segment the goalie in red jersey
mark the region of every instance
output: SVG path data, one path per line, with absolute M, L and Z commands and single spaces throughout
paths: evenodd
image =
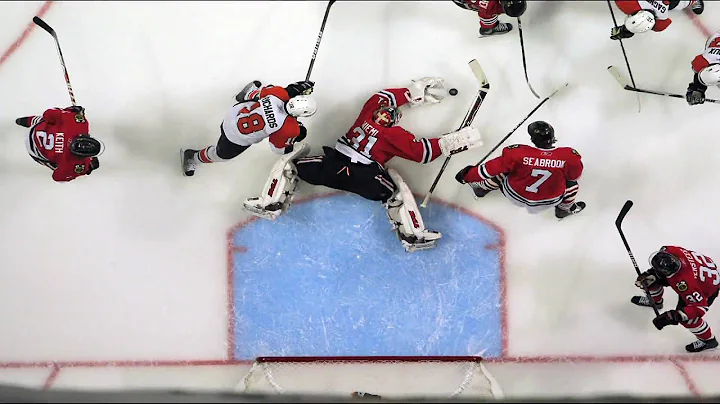
M 478 166 L 467 166 L 456 174 L 456 180 L 462 184 L 469 184 L 477 198 L 483 197 L 493 190 L 499 189 L 506 197 L 517 205 L 525 207 L 532 213 L 538 212 L 555 205 L 555 216 L 561 219 L 580 212 L 586 207 L 585 202 L 574 202 L 579 188 L 578 181 L 583 171 L 583 166 L 580 155 L 575 149 L 568 147 L 552 147 L 556 140 L 553 127 L 544 121 L 535 121 L 528 126 L 528 132 L 535 147 L 517 144 L 505 147 L 501 155 Z
M 651 268 L 640 275 L 635 282 L 636 286 L 646 288 L 658 309 L 662 309 L 664 287 L 671 287 L 678 295 L 678 302 L 675 309 L 663 312 L 652 321 L 659 331 L 669 325 L 676 325 L 680 324 L 696 336 L 697 340 L 685 346 L 687 352 L 698 352 L 718 347 L 718 343 L 707 323 L 703 318 L 718 295 L 720 288 L 720 274 L 715 263 L 708 257 L 687 249 L 675 246 L 664 246 L 650 257 Z M 652 305 L 646 296 L 634 296 L 631 300 L 635 305 L 651 307 Z
M 289 208 L 298 178 L 308 183 L 351 192 L 369 200 L 382 202 L 387 211 L 388 218 L 407 252 L 433 248 L 442 234 L 426 229 L 412 193 L 397 171 L 384 167 L 388 161 L 395 157 L 426 164 L 443 155 L 447 156 L 482 145 L 479 132 L 471 126 L 438 137 L 418 138 L 397 124 L 402 116 L 401 108 L 408 106 L 412 108 L 441 102 L 448 93 L 440 77 L 427 77 L 415 80 L 406 87 L 381 90 L 373 95 L 364 105 L 354 124 L 336 143 L 334 148 L 323 147 L 324 154 L 307 157 L 308 147 L 282 158 L 274 167 L 260 197 L 246 199 L 244 207 L 261 218 L 275 219 Z
M 89 136 L 89 124 L 85 117 L 84 108 L 80 106 L 72 106 L 64 109 L 58 108 L 49 109 L 41 115 L 18 118 L 15 124 L 30 129 L 26 142 L 27 151 L 36 162 L 53 170 L 52 178 L 57 182 L 68 182 L 80 176 L 90 174 L 99 167 L 98 157 L 104 150 L 103 142 Z

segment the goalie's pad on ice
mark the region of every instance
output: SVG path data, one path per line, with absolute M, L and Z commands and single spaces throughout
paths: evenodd
M 274 165 L 266 182 L 261 196 L 247 199 L 243 203 L 244 209 L 256 216 L 270 220 L 274 220 L 288 209 L 291 203 L 298 180 L 297 171 L 295 166 L 292 160 L 304 157 L 308 155 L 311 147 L 305 142 L 301 147 L 281 157 Z
M 424 225 L 423 220 L 415 200 L 414 196 L 407 185 L 397 171 L 391 168 L 388 173 L 397 187 L 396 193 L 388 200 L 386 205 L 388 218 L 396 231 L 397 235 L 407 252 L 411 252 L 428 249 L 435 247 L 437 241 L 442 237 L 441 233 L 427 230 Z
M 439 140 L 439 146 L 444 156 L 449 156 L 470 149 L 482 146 L 483 144 L 481 135 L 477 129 L 471 126 L 467 126 L 455 132 L 453 132 L 443 135 Z

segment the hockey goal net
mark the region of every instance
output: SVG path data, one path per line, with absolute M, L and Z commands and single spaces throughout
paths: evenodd
M 248 393 L 349 396 L 355 393 L 366 393 L 387 398 L 410 397 L 427 397 L 502 398 L 502 391 L 497 382 L 483 365 L 481 357 L 258 357 L 237 389 Z

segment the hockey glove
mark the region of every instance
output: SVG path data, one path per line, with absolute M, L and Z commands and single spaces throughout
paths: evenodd
M 455 177 L 456 181 L 457 181 L 462 184 L 466 184 L 466 182 L 464 178 L 471 169 L 475 167 L 470 165 L 464 168 L 457 173 Z
M 707 87 L 695 80 L 694 82 L 689 83 L 686 94 L 686 99 L 688 104 L 692 106 L 693 105 L 703 104 L 705 101 L 705 92 Z
M 653 271 L 649 270 L 640 274 L 637 278 L 635 282 L 635 286 L 639 288 L 649 288 L 658 282 L 658 278 Z
M 687 319 L 683 312 L 676 310 L 670 310 L 662 313 L 657 317 L 652 320 L 654 325 L 658 330 L 662 330 L 665 326 L 672 325 L 677 325 L 681 322 Z
M 626 25 L 620 25 L 622 26 L 617 26 L 611 29 L 611 34 L 610 38 L 613 40 L 627 39 L 633 37 L 634 33 L 630 32 L 625 26 Z
M 90 166 L 85 174 L 88 175 L 90 175 L 95 169 L 99 168 L 99 161 L 97 157 L 94 157 L 91 159 Z
M 310 81 L 298 81 L 300 82 L 293 83 L 287 86 L 286 89 L 290 98 L 300 95 L 308 95 L 312 93 L 314 85 L 314 82 Z

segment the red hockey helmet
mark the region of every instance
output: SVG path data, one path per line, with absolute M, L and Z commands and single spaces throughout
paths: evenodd
M 74 155 L 80 157 L 94 157 L 100 155 L 104 149 L 103 143 L 96 139 L 89 136 L 89 135 L 84 134 L 76 137 L 71 141 L 70 146 L 70 152 Z
M 373 112 L 373 121 L 378 124 L 387 127 L 392 127 L 399 121 L 402 116 L 402 114 L 399 108 L 391 106 L 384 106 Z
M 679 271 L 681 267 L 681 262 L 679 258 L 662 249 L 654 253 L 650 257 L 650 263 L 653 269 L 659 274 L 665 277 L 670 277 Z

